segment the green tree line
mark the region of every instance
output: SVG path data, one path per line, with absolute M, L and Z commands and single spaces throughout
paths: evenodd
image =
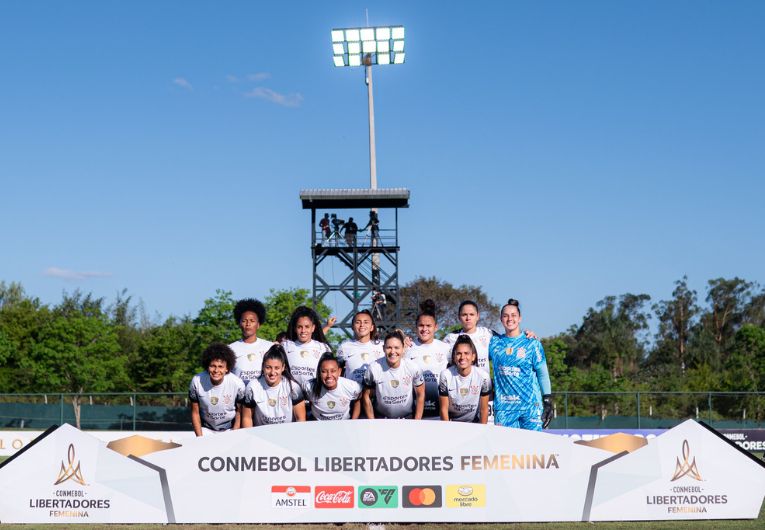
M 586 311 L 580 323 L 557 335 L 543 339 L 555 391 L 629 392 L 640 391 L 765 391 L 765 290 L 755 283 L 738 278 L 709 280 L 703 296 L 690 288 L 686 277 L 678 280 L 670 298 L 653 303 L 648 295 L 629 293 L 605 298 Z M 148 392 L 184 392 L 192 375 L 199 371 L 200 352 L 212 341 L 235 341 L 240 334 L 231 314 L 235 302 L 230 292 L 219 290 L 204 302 L 197 314 L 152 321 L 125 290 L 110 301 L 79 291 L 64 293 L 60 302 L 51 306 L 26 293 L 21 284 L 0 282 L 0 393 L 61 392 L 71 393 L 125 391 Z M 442 332 L 457 327 L 456 306 L 462 298 L 472 298 L 485 308 L 482 323 L 496 326 L 497 307 L 478 286 L 456 286 L 435 278 L 418 278 L 402 287 L 402 295 L 415 307 L 418 300 L 433 298 L 442 312 Z M 308 289 L 272 290 L 265 300 L 269 318 L 258 335 L 270 340 L 286 328 L 290 313 L 299 305 L 311 303 Z M 761 406 L 737 400 L 734 407 L 749 408 L 752 417 L 765 415 Z M 326 318 L 331 310 L 323 304 L 318 311 Z M 676 400 L 666 407 L 678 407 Z

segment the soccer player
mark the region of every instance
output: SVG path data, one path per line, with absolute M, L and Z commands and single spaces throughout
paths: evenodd
M 317 369 L 317 377 L 304 385 L 303 390 L 310 404 L 313 417 L 318 421 L 355 419 L 359 418 L 361 406 L 359 400 L 362 390 L 360 384 L 353 380 L 341 376 L 341 368 L 337 358 L 332 353 L 328 352 L 323 354 L 319 361 Z
M 434 301 L 429 299 L 421 304 L 421 311 L 416 320 L 417 337 L 413 344 L 406 351 L 406 358 L 416 363 L 422 372 L 425 383 L 425 394 L 424 417 L 437 417 L 439 413 L 439 395 L 438 382 L 439 375 L 447 366 L 451 347 L 442 341 L 435 338 L 435 333 L 438 328 L 436 320 L 436 307 Z
M 422 372 L 415 363 L 404 358 L 404 348 L 405 334 L 400 330 L 393 330 L 385 337 L 384 344 L 385 357 L 377 360 L 369 365 L 364 377 L 364 389 L 362 395 L 363 405 L 368 418 L 380 417 L 394 419 L 400 418 L 411 419 L 421 419 L 423 415 L 425 392 Z M 372 401 L 373 394 L 376 399 L 374 407 Z
M 552 406 L 551 385 L 544 350 L 540 341 L 526 336 L 520 331 L 521 313 L 518 301 L 510 298 L 501 311 L 501 321 L 505 330 L 505 335 L 492 337 L 489 347 L 489 354 L 493 369 L 495 391 L 494 408 L 494 416 L 495 424 L 499 425 L 540 431 L 548 426 L 552 418 Z
M 307 382 L 316 377 L 316 370 L 319 359 L 323 353 L 330 351 L 318 316 L 314 310 L 305 306 L 299 306 L 292 314 L 287 331 L 288 335 L 287 339 L 283 344 L 293 377 L 301 388 Z
M 205 370 L 193 376 L 189 389 L 189 395 L 192 425 L 197 438 L 204 435 L 240 428 L 241 406 L 244 396 L 245 386 L 241 379 L 229 371 L 235 366 L 235 354 L 227 345 L 220 343 L 212 343 L 202 354 L 202 365 Z
M 460 303 L 458 310 L 458 317 L 462 326 L 461 330 L 449 334 L 443 339 L 450 347 L 455 344 L 457 337 L 464 334 L 468 335 L 472 340 L 476 348 L 478 358 L 477 362 L 477 366 L 488 372 L 489 370 L 489 345 L 491 338 L 498 333 L 488 328 L 477 325 L 480 320 L 480 315 L 477 303 L 471 300 L 466 300 Z M 525 330 L 526 337 L 533 338 L 537 338 L 536 334 L 530 330 Z
M 261 325 L 266 322 L 266 310 L 264 305 L 256 299 L 249 298 L 238 301 L 233 310 L 234 318 L 243 334 L 241 339 L 228 345 L 236 355 L 236 364 L 233 373 L 241 378 L 245 384 L 251 380 L 260 378 L 264 355 L 274 343 L 256 336 Z
M 370 363 L 384 356 L 383 345 L 378 336 L 378 331 L 370 310 L 361 310 L 353 316 L 352 327 L 355 338 L 346 340 L 341 343 L 337 351 L 337 358 L 344 363 L 344 376 L 363 385 L 363 377 Z
M 492 387 L 491 379 L 488 373 L 477 366 L 477 353 L 476 348 L 469 335 L 465 334 L 457 336 L 452 350 L 451 365 L 440 373 L 439 380 L 439 396 L 440 416 L 443 421 L 451 421 L 473 422 L 486 424 L 488 420 L 488 405 Z
M 281 345 L 275 344 L 266 353 L 263 359 L 262 374 L 258 379 L 250 381 L 246 388 L 244 402 L 246 409 L 242 415 L 242 427 L 248 427 L 273 424 L 289 423 L 295 421 L 305 421 L 305 406 L 301 390 L 298 384 L 292 376 L 286 354 Z

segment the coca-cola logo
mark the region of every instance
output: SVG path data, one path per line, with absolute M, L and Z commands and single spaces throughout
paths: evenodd
M 354 508 L 354 488 L 351 486 L 315 486 L 315 508 Z

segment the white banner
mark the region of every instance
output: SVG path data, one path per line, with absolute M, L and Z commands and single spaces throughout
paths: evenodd
M 195 437 L 193 431 L 83 431 L 104 442 L 109 442 L 125 438 L 134 435 L 139 435 L 148 438 L 167 442 L 182 443 L 183 440 Z M 44 432 L 40 430 L 26 430 L 22 431 L 14 430 L 0 430 L 0 456 L 11 456 L 34 440 Z
M 713 432 L 690 420 L 651 441 L 618 434 L 611 444 L 598 442 L 603 449 L 577 443 L 557 435 L 473 424 L 395 420 L 358 420 L 354 421 L 298 423 L 260 427 L 182 440 L 183 446 L 161 450 L 140 457 L 123 456 L 90 435 L 64 425 L 0 467 L 0 521 L 24 523 L 102 522 L 213 523 L 367 522 L 378 521 L 485 522 L 656 519 L 756 518 L 765 492 L 765 468 Z M 131 445 L 124 441 L 109 446 L 126 452 Z M 632 452 L 617 453 L 619 444 Z

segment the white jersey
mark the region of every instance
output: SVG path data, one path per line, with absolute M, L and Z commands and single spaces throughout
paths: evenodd
M 387 418 L 412 418 L 415 401 L 414 396 L 414 388 L 424 384 L 422 372 L 415 362 L 402 358 L 398 368 L 394 369 L 389 366 L 387 359 L 383 357 L 370 364 L 364 378 L 364 386 L 375 389 L 375 409 L 380 416 Z
M 370 363 L 384 356 L 383 345 L 381 341 L 370 341 L 363 343 L 357 340 L 345 340 L 339 347 L 337 351 L 337 358 L 345 363 L 344 370 L 344 376 L 355 381 L 361 385 L 363 384 L 363 377 Z
M 315 397 L 312 390 L 312 382 L 308 382 L 303 386 L 303 390 L 305 397 L 311 404 L 311 410 L 314 418 L 319 421 L 328 420 L 346 420 L 351 418 L 351 403 L 359 398 L 362 390 L 361 386 L 356 381 L 343 377 L 339 377 L 337 381 L 336 389 L 330 390 L 323 388 L 319 397 Z
M 270 387 L 262 375 L 259 379 L 250 381 L 247 385 L 245 393 L 245 405 L 252 409 L 254 426 L 273 424 L 289 423 L 293 421 L 293 405 L 302 401 L 302 393 L 298 385 L 289 381 L 286 377 L 282 378 L 279 384 Z
M 234 352 L 236 356 L 236 363 L 232 373 L 238 376 L 246 383 L 260 377 L 262 369 L 263 357 L 268 350 L 275 343 L 262 339 L 258 339 L 252 343 L 246 343 L 241 339 L 228 345 Z
M 490 395 L 492 386 L 490 377 L 487 372 L 473 365 L 469 374 L 464 377 L 460 375 L 456 366 L 451 366 L 440 373 L 439 384 L 439 395 L 449 398 L 449 418 L 453 421 L 471 422 L 476 420 L 479 414 L 479 403 L 480 397 Z
M 451 361 L 451 350 L 458 336 L 464 334 L 471 338 L 476 348 L 477 354 L 477 365 L 485 371 L 489 372 L 489 343 L 491 339 L 495 334 L 493 331 L 485 327 L 478 326 L 473 333 L 467 333 L 461 331 L 448 334 L 443 340 L 449 345 L 449 358 Z
M 418 339 L 406 352 L 406 357 L 410 360 L 415 362 L 422 372 L 425 384 L 425 399 L 424 416 L 430 416 L 438 415 L 438 379 L 440 372 L 447 367 L 450 356 L 450 349 L 448 345 L 442 341 L 435 339 L 430 344 L 421 344 Z
M 245 385 L 240 378 L 231 373 L 227 373 L 221 383 L 213 386 L 208 372 L 204 371 L 194 375 L 189 387 L 189 401 L 199 404 L 202 427 L 215 431 L 224 431 L 232 428 L 236 414 L 236 405 L 242 402 L 244 397 Z
M 305 383 L 309 381 L 315 377 L 319 359 L 323 353 L 331 351 L 327 344 L 313 340 L 306 343 L 302 343 L 286 340 L 283 344 L 289 362 L 291 374 L 301 387 Z

